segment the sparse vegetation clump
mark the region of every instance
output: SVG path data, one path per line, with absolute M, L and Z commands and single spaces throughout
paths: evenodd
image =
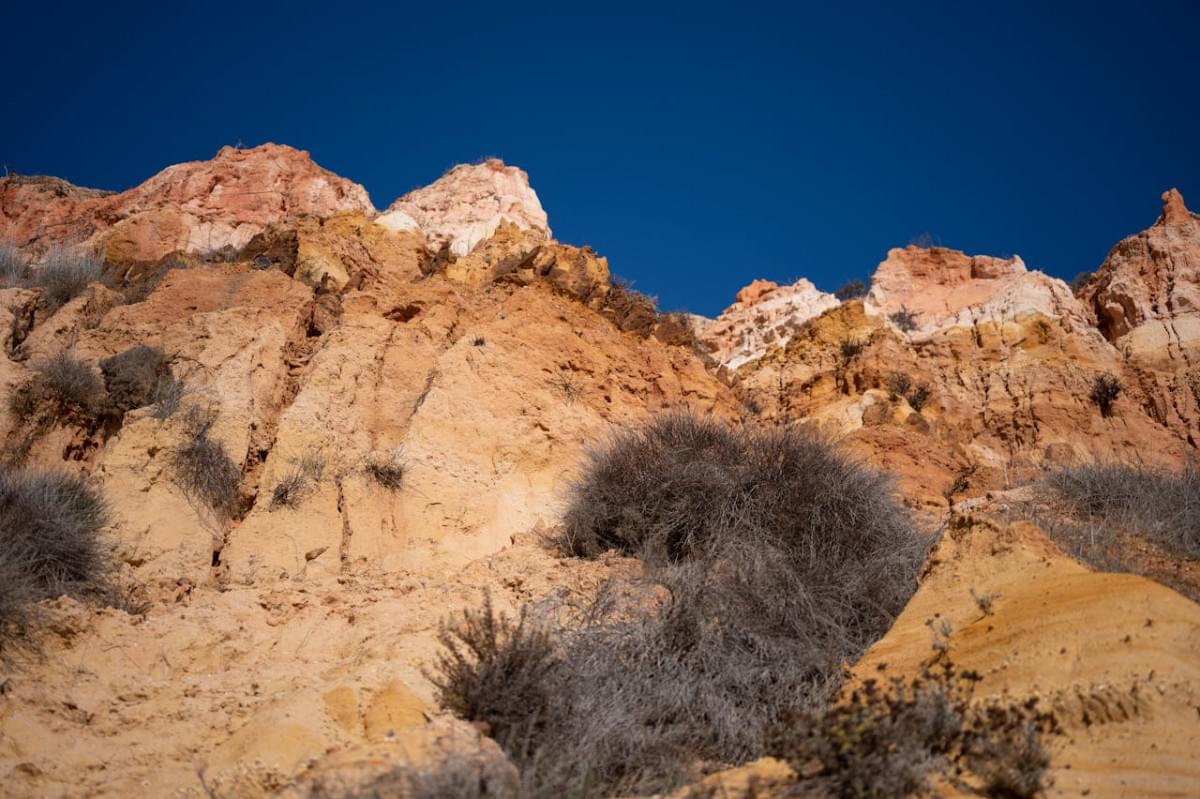
M 99 534 L 108 521 L 108 510 L 101 496 L 81 477 L 58 473 L 0 468 L 0 656 L 8 654 L 7 647 L 25 645 L 38 614 L 35 602 L 65 594 L 81 598 L 110 595 L 110 580 L 114 564 Z
M 142 345 L 137 345 L 118 354 L 101 360 L 99 365 L 103 374 L 110 409 L 118 416 L 130 410 L 147 406 L 157 401 L 161 384 L 173 382 L 165 355 L 160 348 Z
M 912 387 L 912 382 L 911 378 L 907 373 L 899 372 L 892 372 L 887 376 L 886 385 L 894 400 L 903 397 L 908 394 Z
M 840 351 L 843 361 L 848 362 L 862 353 L 865 345 L 861 339 L 843 338 L 840 343 Z
M 1107 373 L 1095 376 L 1089 395 L 1090 400 L 1098 406 L 1102 416 L 1107 417 L 1111 415 L 1112 406 L 1121 393 L 1122 387 L 1118 378 L 1114 375 Z
M 101 409 L 105 394 L 103 385 L 96 371 L 87 363 L 64 351 L 34 366 L 34 375 L 31 383 L 10 395 L 10 408 L 17 418 L 30 422 L 39 411 L 48 410 L 52 421 L 74 418 L 86 422 L 94 419 Z
M 523 773 L 523 783 L 538 796 L 654 793 L 696 776 L 697 762 L 736 763 L 761 755 L 763 732 L 788 708 L 821 707 L 841 680 L 841 664 L 856 657 L 885 631 L 913 591 L 927 543 L 892 496 L 887 478 L 846 458 L 821 439 L 795 430 L 732 428 L 716 420 L 669 414 L 638 430 L 623 431 L 592 452 L 570 500 L 560 546 L 570 555 L 592 557 L 610 548 L 645 560 L 644 583 L 611 586 L 587 612 L 584 626 L 571 630 L 549 628 L 528 616 L 506 621 L 489 607 L 469 612 L 442 632 L 445 653 L 433 672 L 443 703 L 465 717 L 486 724 Z
M 802 797 L 904 797 L 929 794 L 934 775 L 953 776 L 984 796 L 1011 799 L 1031 799 L 1042 790 L 1050 760 L 1041 737 L 1059 730 L 1053 715 L 1037 710 L 1036 699 L 1021 704 L 1010 701 L 972 705 L 973 689 L 979 675 L 957 672 L 950 663 L 911 680 L 894 679 L 885 685 L 869 679 L 843 703 L 815 711 L 786 713 L 767 733 L 766 749 L 771 755 L 787 760 L 803 777 L 790 795 Z
M 373 478 L 375 482 L 384 488 L 393 491 L 397 490 L 401 487 L 407 467 L 403 458 L 402 451 L 398 448 L 389 453 L 377 453 L 368 458 L 365 467 L 367 474 Z
M 843 302 L 864 297 L 868 292 L 868 286 L 861 279 L 853 279 L 846 282 L 835 291 L 835 297 L 839 300 Z
M 461 753 L 455 752 L 425 766 L 404 765 L 389 769 L 352 785 L 334 775 L 320 778 L 306 789 L 306 799 L 521 799 L 522 795 L 516 773 L 503 758 L 486 756 L 481 753 Z
M 0 244 L 0 288 L 20 287 L 27 284 L 31 273 L 28 260 L 16 247 L 6 244 Z
M 46 308 L 52 313 L 80 294 L 93 282 L 100 280 L 103 272 L 103 260 L 96 255 L 60 248 L 50 249 L 40 264 L 32 264 L 29 259 L 16 248 L 10 245 L 0 245 L 0 287 L 16 288 L 40 288 Z
M 889 321 L 899 329 L 904 332 L 912 332 L 918 328 L 918 315 L 914 312 L 902 306 L 902 308 L 888 315 Z
M 239 503 L 238 488 L 242 473 L 229 457 L 221 443 L 211 438 L 210 431 L 215 419 L 215 415 L 193 406 L 183 420 L 184 441 L 176 448 L 172 458 L 176 482 L 191 496 L 216 513 L 220 519 L 236 515 Z
M 1067 503 L 1070 510 L 1081 516 L 1088 524 L 1086 529 L 1071 529 L 1066 525 L 1047 525 L 1048 529 L 1066 537 L 1071 554 L 1102 568 L 1128 570 L 1118 538 L 1123 531 L 1140 535 L 1175 555 L 1190 558 L 1200 558 L 1200 468 L 1192 463 L 1180 472 L 1118 464 L 1091 464 L 1059 470 L 1048 477 L 1046 483 L 1053 495 Z
M 273 489 L 270 504 L 271 508 L 284 507 L 297 508 L 312 491 L 315 485 L 319 484 L 324 474 L 325 458 L 318 451 L 309 451 L 291 461 L 290 467 Z
M 92 283 L 100 280 L 103 272 L 103 260 L 90 253 L 74 252 L 64 249 L 54 249 L 49 252 L 41 265 L 33 268 L 30 273 L 29 284 L 42 288 L 44 301 L 50 311 L 54 311 L 81 294 Z

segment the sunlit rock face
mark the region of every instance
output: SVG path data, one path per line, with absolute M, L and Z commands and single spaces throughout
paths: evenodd
M 694 317 L 698 336 L 718 363 L 733 369 L 762 356 L 771 346 L 784 346 L 802 323 L 839 304 L 834 295 L 819 291 L 808 279 L 801 279 L 790 285 L 780 286 L 772 281 L 756 280 L 738 292 L 733 304 L 714 320 Z
M 419 228 L 425 235 L 431 249 L 438 250 L 445 245 L 454 256 L 465 256 L 494 234 L 503 222 L 508 222 L 540 239 L 549 240 L 551 235 L 547 217 L 525 171 L 513 166 L 508 166 L 498 159 L 489 159 L 480 164 L 456 166 L 430 185 L 413 191 L 396 200 L 377 221 L 382 224 L 399 229 Z
M 55 178 L 13 176 L 0 181 L 0 239 L 37 252 L 56 245 L 76 245 L 102 252 L 111 259 L 127 261 L 154 261 L 172 252 L 207 253 L 238 249 L 269 224 L 306 215 L 325 217 L 344 211 L 376 213 L 364 187 L 319 167 L 306 152 L 282 145 L 268 144 L 248 149 L 222 148 L 212 160 L 178 164 L 167 168 L 135 188 L 114 194 L 75 187 Z

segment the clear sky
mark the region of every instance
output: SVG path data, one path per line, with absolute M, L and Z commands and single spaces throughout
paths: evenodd
M 278 4 L 11 3 L 2 19 L 4 120 L 0 124 L 0 162 L 15 172 L 53 174 L 82 185 L 123 190 L 173 162 L 210 158 L 224 144 L 276 141 L 309 150 L 321 165 L 365 185 L 378 208 L 456 164 L 493 154 L 527 169 L 560 241 L 594 245 L 614 270 L 670 308 L 715 314 L 752 278 L 808 278 L 829 291 L 848 278 L 869 275 L 888 250 L 927 233 L 935 242 L 975 253 L 1022 255 L 1030 266 L 1064 277 L 1096 267 L 1119 238 L 1147 227 L 1158 214 L 1160 192 L 1175 185 L 1200 208 L 1200 2 L 1170 4 L 949 3 L 945 4 L 795 3 L 655 4 L 468 2 Z

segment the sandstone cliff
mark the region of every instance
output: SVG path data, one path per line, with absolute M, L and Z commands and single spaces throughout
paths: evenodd
M 0 180 L 0 236 L 39 260 L 56 244 L 101 251 L 106 276 L 53 312 L 36 286 L 0 288 L 0 393 L 18 397 L 44 361 L 66 350 L 90 366 L 139 344 L 161 347 L 184 391 L 176 411 L 144 407 L 106 419 L 30 417 L 9 400 L 0 407 L 0 438 L 29 465 L 89 474 L 114 508 L 109 534 L 121 558 L 122 584 L 145 612 L 100 608 L 65 598 L 49 602 L 44 658 L 0 679 L 0 777 L 11 796 L 281 796 L 314 774 L 424 759 L 445 749 L 497 751 L 479 730 L 439 712 L 423 670 L 435 652 L 438 622 L 490 589 L 501 609 L 592 595 L 608 578 L 637 576 L 638 563 L 612 554 L 591 562 L 558 558 L 544 545 L 584 451 L 615 428 L 672 408 L 765 424 L 819 424 L 866 458 L 898 474 L 904 498 L 944 531 L 911 606 L 855 670 L 911 670 L 930 655 L 928 617 L 950 618 L 954 657 L 985 674 L 984 691 L 1038 696 L 1060 709 L 1071 734 L 1053 750 L 1057 795 L 1182 795 L 1199 775 L 1187 755 L 1195 746 L 1197 606 L 1142 578 L 1096 574 L 1063 556 L 1031 525 L 1008 525 L 1004 489 L 1031 482 L 1047 466 L 1094 458 L 1177 465 L 1194 454 L 1198 429 L 1196 358 L 1200 224 L 1173 193 L 1153 228 L 1121 243 L 1076 299 L 1064 283 L 1009 260 L 912 247 L 889 251 L 865 299 L 841 303 L 803 279 L 788 287 L 757 280 L 716 320 L 695 325 L 712 363 L 695 352 L 687 325 L 610 281 L 607 261 L 590 249 L 556 241 L 526 173 L 496 160 L 456 168 L 377 213 L 362 187 L 319 168 L 301 151 L 269 144 L 167 169 L 140 186 L 117 194 L 81 189 L 52 177 Z M 181 488 L 171 465 L 198 417 L 236 467 L 236 506 L 222 514 Z M 1123 389 L 1107 411 L 1088 398 L 1097 375 L 1115 375 Z M 1000 592 L 984 619 L 972 593 Z

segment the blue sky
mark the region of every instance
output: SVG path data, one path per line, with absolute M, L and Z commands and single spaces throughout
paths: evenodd
M 495 154 L 528 170 L 558 239 L 597 247 L 618 273 L 671 308 L 715 314 L 751 279 L 808 277 L 825 290 L 870 273 L 888 250 L 922 235 L 971 253 L 1021 254 L 1029 265 L 1065 277 L 1100 264 L 1111 245 L 1155 220 L 1161 192 L 1174 185 L 1200 207 L 1199 4 L 975 4 L 669 5 L 604 3 L 589 8 L 511 3 L 391 5 L 386 11 L 366 4 L 31 4 L 6 14 L 0 162 L 16 172 L 55 174 L 82 185 L 121 190 L 173 162 L 209 158 L 224 144 L 276 141 L 309 150 L 321 165 L 365 185 L 379 208 L 457 163 Z

